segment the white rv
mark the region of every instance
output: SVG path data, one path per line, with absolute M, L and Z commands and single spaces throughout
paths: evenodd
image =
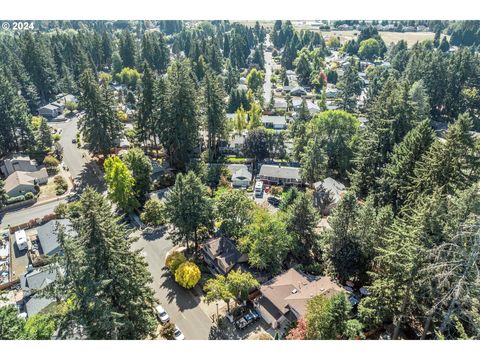
M 15 233 L 15 241 L 19 250 L 22 251 L 26 249 L 27 249 L 28 245 L 27 244 L 27 239 L 25 230 L 20 230 L 16 232 Z
M 263 193 L 263 182 L 261 181 L 257 181 L 255 185 L 254 191 L 255 197 L 262 197 Z

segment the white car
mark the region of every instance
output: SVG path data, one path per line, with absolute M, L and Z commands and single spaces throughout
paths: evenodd
M 174 334 L 175 340 L 184 340 L 185 338 L 184 334 L 182 333 L 180 329 L 179 329 L 176 325 Z
M 158 305 L 156 308 L 157 315 L 159 319 L 163 324 L 167 323 L 170 319 L 170 317 L 169 316 L 161 305 Z

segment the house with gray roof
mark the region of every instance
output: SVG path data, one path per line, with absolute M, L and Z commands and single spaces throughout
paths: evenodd
M 62 251 L 61 247 L 58 241 L 58 230 L 59 226 L 63 226 L 67 234 L 72 235 L 76 234 L 72 227 L 70 220 L 66 219 L 55 219 L 57 220 L 52 220 L 42 225 L 37 228 L 37 236 L 40 243 L 43 254 L 48 256 L 52 256 L 61 253 Z
M 273 129 L 276 130 L 283 130 L 287 129 L 287 121 L 285 117 L 283 116 L 272 116 L 264 115 L 261 120 L 262 120 L 263 125 L 267 128 Z
M 58 269 L 52 266 L 43 266 L 45 267 L 37 268 L 25 273 L 20 276 L 20 286 L 23 291 L 25 296 L 31 295 L 38 291 L 43 289 L 52 283 L 57 279 Z
M 313 195 L 314 205 L 320 209 L 326 216 L 330 213 L 332 209 L 336 207 L 343 197 L 346 192 L 346 186 L 330 177 L 328 177 L 322 181 L 317 182 L 313 184 L 315 190 Z
M 17 153 L 8 156 L 3 159 L 0 165 L 0 169 L 3 175 L 3 176 L 7 177 L 17 171 L 33 172 L 38 170 L 38 166 L 36 160 L 32 159 L 27 155 L 24 155 Z
M 232 174 L 231 182 L 233 187 L 243 188 L 247 188 L 250 184 L 252 180 L 252 174 L 249 170 L 247 166 L 243 164 L 229 164 L 227 167 L 230 171 Z
M 278 165 L 269 165 L 265 164 L 261 166 L 260 171 L 258 175 L 258 179 L 268 184 L 273 185 L 302 185 L 303 183 L 301 179 L 300 172 L 300 168 L 294 167 L 290 167 Z
M 211 239 L 204 243 L 201 248 L 204 258 L 210 269 L 215 274 L 226 275 L 231 270 L 237 267 L 242 263 L 245 263 L 248 259 L 247 255 L 239 253 L 233 240 L 220 236 Z
M 36 171 L 31 172 L 23 171 L 16 171 L 7 177 L 5 181 L 4 187 L 6 194 L 10 197 L 15 197 L 19 196 L 24 195 L 29 192 L 34 193 L 36 192 L 35 187 L 37 185 L 42 185 L 48 183 L 48 174 L 46 168 L 41 169 Z
M 44 117 L 48 119 L 52 119 L 55 118 L 61 114 L 63 109 L 53 104 L 48 104 L 44 106 L 43 106 L 38 109 L 38 115 Z
M 51 304 L 55 302 L 54 298 L 43 297 L 39 295 L 35 295 L 25 299 L 24 303 L 26 314 L 27 312 L 28 317 L 30 317 L 39 313 L 44 309 Z

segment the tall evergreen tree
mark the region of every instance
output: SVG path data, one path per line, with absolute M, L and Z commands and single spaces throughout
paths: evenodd
M 116 118 L 113 101 L 113 95 L 106 85 L 100 87 L 93 74 L 90 70 L 86 70 L 82 76 L 80 82 L 80 86 L 79 107 L 85 110 L 85 115 L 81 119 L 79 126 L 87 147 L 92 152 L 107 155 L 110 151 L 119 141 L 121 134 L 121 122 Z
M 471 133 L 472 127 L 472 120 L 468 114 L 461 114 L 454 124 L 449 125 L 445 138 L 445 143 L 438 141 L 433 144 L 429 151 L 425 153 L 415 166 L 413 183 L 409 188 L 409 195 L 412 202 L 415 202 L 415 198 L 420 194 L 430 194 L 437 189 L 447 194 L 452 194 L 457 190 L 462 190 L 467 188 L 478 180 L 480 175 L 480 156 L 478 152 L 478 143 Z
M 17 151 L 29 149 L 33 143 L 33 132 L 31 128 L 27 105 L 24 99 L 18 95 L 14 85 L 5 77 L 2 71 L 0 71 L 0 154 L 6 154 L 12 151 Z
M 425 153 L 430 147 L 435 140 L 435 135 L 429 124 L 428 119 L 419 124 L 407 134 L 402 142 L 395 146 L 392 153 L 389 161 L 384 170 L 379 182 L 380 187 L 379 194 L 380 201 L 384 204 L 391 204 L 396 212 L 401 208 L 407 199 L 408 189 L 411 185 L 415 167 L 417 162 Z
M 181 170 L 185 170 L 194 150 L 198 146 L 199 134 L 199 114 L 198 101 L 196 95 L 197 93 L 193 79 L 190 66 L 187 60 L 173 62 L 168 69 L 166 110 L 165 114 L 166 118 L 166 126 L 162 128 L 163 132 L 162 143 L 167 152 L 171 165 Z
M 136 60 L 135 62 L 136 56 L 136 40 L 128 30 L 124 30 L 120 35 L 119 48 L 119 53 L 122 60 L 123 67 L 135 68 Z
M 211 228 L 213 217 L 213 208 L 211 200 L 208 195 L 206 186 L 202 184 L 201 179 L 191 171 L 186 174 L 178 173 L 174 186 L 169 194 L 166 204 L 166 211 L 169 218 L 176 230 L 175 237 L 182 242 L 186 242 L 187 249 L 191 238 L 194 242 L 195 250 L 198 250 L 199 234 L 199 229 L 202 227 Z
M 59 229 L 59 238 L 65 254 L 62 259 L 65 271 L 61 279 L 59 290 L 63 292 L 62 297 L 69 299 L 68 313 L 63 318 L 60 328 L 62 336 L 68 336 L 69 332 L 73 331 L 81 325 L 90 339 L 143 339 L 153 334 L 156 329 L 156 320 L 153 312 L 154 300 L 153 291 L 149 285 L 152 281 L 145 261 L 139 251 L 131 251 L 131 244 L 136 239 L 126 238 L 126 229 L 115 216 L 107 199 L 89 187 L 81 196 L 79 217 L 72 220 L 76 234 L 67 236 L 63 230 Z
M 218 141 L 226 135 L 225 95 L 220 78 L 209 70 L 205 75 L 203 87 L 203 104 L 206 127 L 208 139 L 207 140 L 207 146 L 210 158 L 214 160 L 218 157 Z

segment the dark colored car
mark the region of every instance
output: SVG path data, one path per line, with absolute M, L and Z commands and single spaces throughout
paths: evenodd
M 281 200 L 275 197 L 271 196 L 267 198 L 268 203 L 276 207 L 278 207 L 280 203 Z

